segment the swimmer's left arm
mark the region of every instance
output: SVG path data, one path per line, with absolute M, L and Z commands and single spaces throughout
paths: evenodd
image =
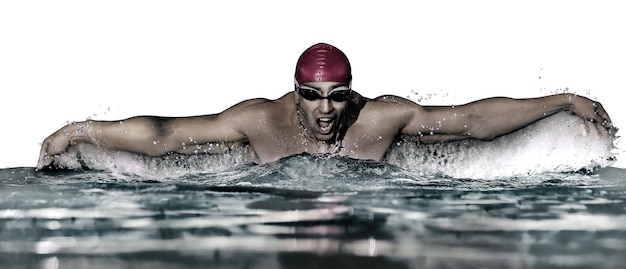
M 418 105 L 411 111 L 407 124 L 402 130 L 402 134 L 419 135 L 423 142 L 437 142 L 467 139 L 491 140 L 497 137 L 514 132 L 532 123 L 561 111 L 568 111 L 586 120 L 594 123 L 608 134 L 614 134 L 616 130 L 608 114 L 600 103 L 581 96 L 570 94 L 557 94 L 538 98 L 518 99 L 503 97 L 497 97 L 484 99 L 458 106 L 442 106 L 422 107 Z

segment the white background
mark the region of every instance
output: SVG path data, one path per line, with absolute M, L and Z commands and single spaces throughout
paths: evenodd
M 68 122 L 88 119 L 115 120 L 137 115 L 181 116 L 216 113 L 244 99 L 257 97 L 276 98 L 291 90 L 295 62 L 302 51 L 316 42 L 327 42 L 340 48 L 349 56 L 353 67 L 353 88 L 369 98 L 384 94 L 395 94 L 428 104 L 452 105 L 492 96 L 533 97 L 566 90 L 601 101 L 618 127 L 626 126 L 626 111 L 620 97 L 626 88 L 626 28 L 625 4 L 614 1 L 264 1 L 29 1 L 0 1 L 0 82 L 1 98 L 0 168 L 36 165 L 40 142 L 48 135 Z M 615 166 L 623 167 L 623 155 Z

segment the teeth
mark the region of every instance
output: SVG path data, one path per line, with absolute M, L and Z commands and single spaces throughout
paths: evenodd
M 319 127 L 320 125 L 320 130 L 322 133 L 326 133 L 330 132 L 332 126 L 333 120 L 333 118 L 319 118 L 318 121 Z
M 332 120 L 332 118 L 320 118 L 319 120 L 322 122 L 331 122 Z

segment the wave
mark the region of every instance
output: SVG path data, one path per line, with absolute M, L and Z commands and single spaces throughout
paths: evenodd
M 455 178 L 482 179 L 492 179 L 534 175 L 545 173 L 589 171 L 609 166 L 616 161 L 615 153 L 614 138 L 599 131 L 593 125 L 567 113 L 558 113 L 528 126 L 516 132 L 488 141 L 468 140 L 434 144 L 421 144 L 403 141 L 394 144 L 382 162 L 359 161 L 329 156 L 307 156 L 306 154 L 285 158 L 277 162 L 264 165 L 253 165 L 249 149 L 242 145 L 232 145 L 225 153 L 217 155 L 198 154 L 194 155 L 173 154 L 162 157 L 152 157 L 119 151 L 105 151 L 86 144 L 79 144 L 57 159 L 56 164 L 61 167 L 72 169 L 85 169 L 110 171 L 114 173 L 135 175 L 145 178 L 182 178 L 190 174 L 218 174 L 223 181 L 234 180 L 244 181 L 254 177 L 260 180 L 267 174 L 281 172 L 272 176 L 314 177 L 318 180 L 329 178 L 336 180 L 338 175 L 350 175 L 359 176 L 365 173 L 388 175 L 398 178 L 439 176 Z

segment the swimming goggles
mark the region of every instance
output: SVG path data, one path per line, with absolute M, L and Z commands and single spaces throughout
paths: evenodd
M 320 92 L 316 90 L 301 87 L 297 82 L 296 87 L 299 95 L 305 99 L 310 101 L 327 99 L 336 102 L 344 102 L 350 99 L 351 95 L 351 89 L 349 88 L 345 90 L 337 90 L 333 91 L 327 96 L 322 96 Z

